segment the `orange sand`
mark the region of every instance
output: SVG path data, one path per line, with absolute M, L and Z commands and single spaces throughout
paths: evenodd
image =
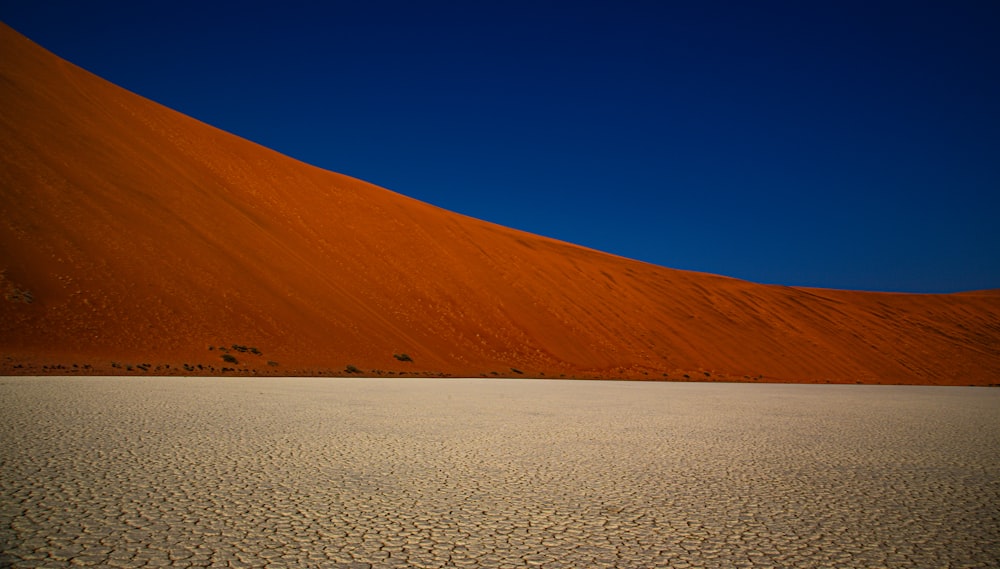
M 943 295 L 888 294 L 766 286 L 718 276 L 674 270 L 630 260 L 458 215 L 349 177 L 315 168 L 197 121 L 117 87 L 49 53 L 0 24 L 0 361 L 0 373 L 127 373 L 127 366 L 149 363 L 148 373 L 342 374 L 349 363 L 364 373 L 486 375 L 569 377 L 775 381 L 970 384 L 1000 383 L 1000 291 Z M 225 364 L 218 346 L 227 346 L 238 364 Z M 256 348 L 261 355 L 236 351 L 233 344 Z

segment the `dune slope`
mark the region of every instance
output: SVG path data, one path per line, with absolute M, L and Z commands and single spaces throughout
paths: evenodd
M 349 177 L 312 167 L 207 125 L 117 87 L 53 55 L 0 24 L 0 319 L 0 373 L 36 373 L 43 371 L 127 372 L 127 366 L 149 363 L 149 373 L 342 373 L 349 364 L 363 373 L 395 373 L 596 377 L 912 383 L 983 384 L 1000 383 L 1000 295 L 995 291 L 949 295 L 903 295 L 766 286 L 718 276 L 674 270 L 630 260 L 461 216 Z

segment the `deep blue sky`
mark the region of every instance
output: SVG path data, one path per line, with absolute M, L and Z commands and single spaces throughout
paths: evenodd
M 153 100 L 312 164 L 354 176 L 460 213 L 660 265 L 729 275 L 758 282 L 872 290 L 938 292 L 1000 287 L 1000 1 L 656 1 L 272 2 L 60 2 L 0 0 L 0 19 L 64 58 Z

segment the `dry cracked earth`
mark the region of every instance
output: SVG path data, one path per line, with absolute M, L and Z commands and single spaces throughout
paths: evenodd
M 510 568 L 673 567 L 1000 567 L 1000 389 L 977 388 L 646 383 L 517 380 L 105 378 L 0 378 L 0 567 L 219 567 L 304 568 L 473 567 Z

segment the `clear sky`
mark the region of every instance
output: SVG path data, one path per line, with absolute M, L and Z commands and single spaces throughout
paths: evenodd
M 309 2 L 61 2 L 0 0 L 0 19 L 61 56 L 150 99 L 314 165 L 354 176 L 463 214 L 660 265 L 722 274 L 764 283 L 891 291 L 942 292 L 1000 287 L 1000 1 L 843 0 L 635 2 L 533 1 Z

